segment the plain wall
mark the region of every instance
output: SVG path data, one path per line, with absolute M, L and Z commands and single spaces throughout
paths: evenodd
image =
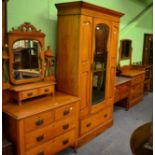
M 147 33 L 153 33 L 153 10 L 151 6 L 146 12 L 145 9 L 152 1 L 153 0 L 142 0 L 144 1 L 136 0 L 84 0 L 84 1 L 100 6 L 115 10 L 124 13 L 125 15 L 121 18 L 120 31 L 119 39 L 131 39 L 132 41 L 132 49 L 133 47 L 132 60 L 133 62 L 142 61 L 143 46 L 144 34 Z M 54 3 L 58 3 L 75 1 L 77 0 L 12 0 L 8 1 L 8 2 L 8 30 L 11 30 L 12 27 L 16 27 L 15 28 L 25 22 L 29 22 L 34 25 L 37 29 L 41 29 L 46 35 L 45 42 L 45 50 L 49 44 L 56 53 L 56 42 L 57 20 L 57 11 Z M 122 61 L 121 64 L 126 64 L 129 62 L 127 61 Z M 142 13 L 140 17 L 137 15 L 141 14 Z M 119 47 L 118 47 L 117 51 L 119 51 Z M 119 45 L 119 41 L 118 44 Z

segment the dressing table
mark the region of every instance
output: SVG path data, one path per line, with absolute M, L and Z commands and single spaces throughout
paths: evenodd
M 45 77 L 44 73 L 45 67 L 47 62 L 44 59 L 44 39 L 45 35 L 40 31 L 37 30 L 34 26 L 29 23 L 25 23 L 8 33 L 9 53 L 10 87 L 8 87 L 8 97 L 11 99 L 7 103 L 3 104 L 3 110 L 4 126 L 5 132 L 7 139 L 14 143 L 15 149 L 14 155 L 50 155 L 55 154 L 67 147 L 76 147 L 76 143 L 78 132 L 78 110 L 79 98 L 60 92 L 55 92 L 55 83 L 54 78 L 50 77 L 50 78 Z
M 144 95 L 144 88 L 145 72 L 144 70 L 140 70 L 135 68 L 131 65 L 132 53 L 132 49 L 131 44 L 132 46 L 132 41 L 127 39 L 123 39 L 125 40 L 121 40 L 120 47 L 119 57 L 119 61 L 120 77 L 117 78 L 120 78 L 125 77 L 130 78 L 130 82 L 125 83 L 127 84 L 123 84 L 126 86 L 122 86 L 123 88 L 117 88 L 121 86 L 119 86 L 118 85 L 116 80 L 115 91 L 115 102 L 119 101 L 120 98 L 122 99 L 122 97 L 118 97 L 119 96 L 124 96 L 128 98 L 126 102 L 122 104 L 121 105 L 125 107 L 127 110 L 134 105 L 138 103 L 143 99 Z M 127 66 L 120 67 L 120 61 L 122 60 L 129 60 L 129 65 Z M 122 89 L 122 91 L 120 90 Z

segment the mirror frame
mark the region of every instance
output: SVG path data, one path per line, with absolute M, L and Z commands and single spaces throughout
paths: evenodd
M 45 34 L 40 31 L 42 30 L 37 30 L 34 26 L 29 23 L 25 23 L 21 25 L 16 29 L 12 28 L 12 31 L 8 32 L 8 39 L 9 57 L 9 71 L 10 79 L 11 83 L 16 84 L 21 84 L 25 83 L 34 82 L 41 80 L 44 78 L 44 42 Z M 41 69 L 41 76 L 39 77 L 27 79 L 17 80 L 14 79 L 13 70 L 13 63 L 14 59 L 13 46 L 14 42 L 20 40 L 31 40 L 29 39 L 36 40 L 40 43 L 41 49 Z
M 120 41 L 119 55 L 119 64 L 121 60 L 129 60 L 130 62 L 129 66 L 130 64 L 131 66 L 132 58 L 132 40 L 130 39 L 123 39 L 121 40 Z M 125 41 L 131 41 L 131 44 L 129 57 L 123 57 L 122 59 L 122 42 Z

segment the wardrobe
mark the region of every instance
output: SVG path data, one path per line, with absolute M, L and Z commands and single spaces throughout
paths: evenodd
M 57 60 L 56 68 L 57 90 L 79 97 L 81 99 L 80 103 L 79 114 L 79 125 L 78 140 L 77 147 L 88 141 L 112 125 L 113 121 L 112 115 L 113 111 L 114 95 L 114 88 L 116 73 L 116 57 L 119 32 L 119 28 L 120 18 L 124 14 L 118 12 L 94 5 L 84 2 L 75 2 L 56 4 L 56 7 L 58 11 L 57 38 L 56 62 Z

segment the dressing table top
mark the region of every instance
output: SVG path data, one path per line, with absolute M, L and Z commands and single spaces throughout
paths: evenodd
M 132 80 L 130 79 L 132 78 L 120 76 L 116 76 L 115 85 L 115 86 L 123 84 Z
M 22 105 L 18 105 L 17 103 L 9 103 L 3 106 L 3 112 L 12 117 L 15 119 L 22 119 L 36 114 L 56 108 L 66 105 L 70 103 L 73 103 L 80 100 L 79 98 L 65 94 L 60 92 L 56 92 L 55 95 L 56 96 L 43 96 L 31 99 L 24 101 L 23 101 Z

